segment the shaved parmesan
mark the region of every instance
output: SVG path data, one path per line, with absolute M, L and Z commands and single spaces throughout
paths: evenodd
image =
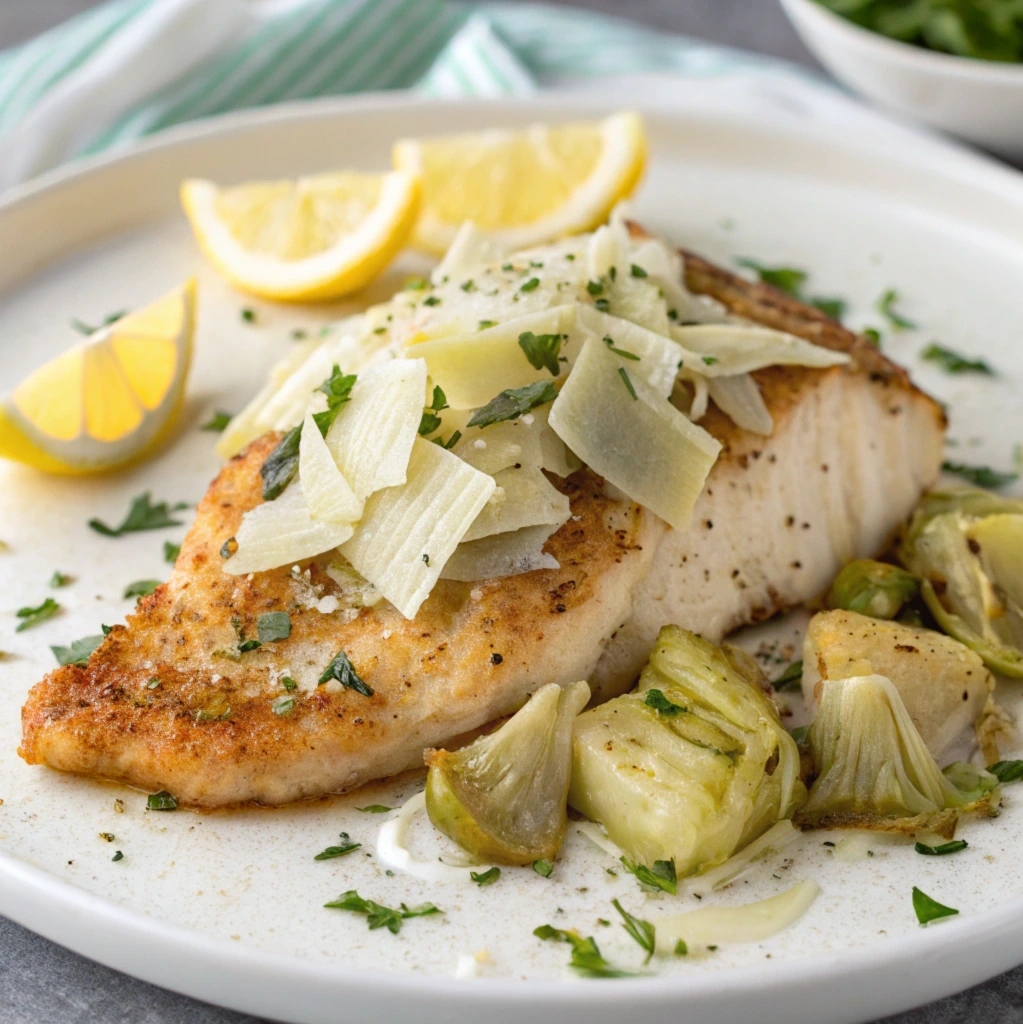
M 416 437 L 408 463 L 406 483 L 377 491 L 367 502 L 357 532 L 341 549 L 356 570 L 379 590 L 406 618 L 413 618 L 435 584 L 449 558 L 497 486 L 492 477 L 479 472 L 439 446 Z
M 629 372 L 602 342 L 591 339 L 585 344 L 572 373 L 552 406 L 549 423 L 561 438 L 589 467 L 677 529 L 686 529 L 707 476 L 721 449 L 720 443 L 688 419 L 639 377 L 630 378 L 634 399 L 621 372 Z
M 587 338 L 601 340 L 629 371 L 632 377 L 638 376 L 664 397 L 670 396 L 680 366 L 686 361 L 693 361 L 693 354 L 685 351 L 670 338 L 625 319 L 602 312 L 587 306 L 580 306 L 577 319 L 580 329 L 585 330 Z
M 379 490 L 405 483 L 406 469 L 421 419 L 426 390 L 426 366 L 421 359 L 394 360 L 371 367 L 360 374 L 352 390 L 350 401 L 342 407 L 327 435 L 326 442 L 339 470 L 361 501 Z
M 537 407 L 533 412 L 534 422 L 540 428 L 541 468 L 562 478 L 568 477 L 582 467 L 582 462 L 570 450 L 549 425 L 550 404 Z
M 440 578 L 468 582 L 472 582 L 515 575 L 540 569 L 559 569 L 559 563 L 553 556 L 543 551 L 544 544 L 559 527 L 555 524 L 528 527 L 460 544 L 445 566 Z
M 784 892 L 764 900 L 735 907 L 707 906 L 683 914 L 657 918 L 653 921 L 656 931 L 656 951 L 662 954 L 672 954 L 679 939 L 691 949 L 726 943 L 740 943 L 759 942 L 771 937 L 793 924 L 803 916 L 820 893 L 819 884 L 807 879 Z
M 756 382 L 748 373 L 732 377 L 721 377 L 708 380 L 709 396 L 723 413 L 729 417 L 740 428 L 768 437 L 773 431 L 773 419 Z
M 435 287 L 451 281 L 462 282 L 470 277 L 473 272 L 486 265 L 500 263 L 506 254 L 507 248 L 496 239 L 479 229 L 470 221 L 465 221 L 458 230 L 446 254 L 431 274 L 431 281 Z
M 542 461 L 542 437 L 544 424 L 535 417 L 528 423 L 523 417 L 493 424 L 486 427 L 466 428 L 460 441 L 453 449 L 454 453 L 478 470 L 492 475 L 516 465 L 538 467 Z
M 301 481 L 295 479 L 276 500 L 258 505 L 244 515 L 235 537 L 239 549 L 222 564 L 225 571 L 234 575 L 265 571 L 301 561 L 337 547 L 352 536 L 354 528 L 351 524 L 335 524 L 313 519 L 309 512 Z
M 355 523 L 361 515 L 363 506 L 336 465 L 333 457 L 315 422 L 311 413 L 307 413 L 303 424 L 299 456 L 299 476 L 306 499 L 307 507 L 312 518 L 338 524 Z
M 406 354 L 425 360 L 431 381 L 443 389 L 451 409 L 464 410 L 482 407 L 503 390 L 517 388 L 551 376 L 547 369 L 534 367 L 519 344 L 520 335 L 526 332 L 536 334 L 568 334 L 575 326 L 575 305 L 565 305 L 509 320 L 482 331 L 422 342 L 409 347 Z M 571 346 L 564 342 L 561 354 L 571 358 Z
M 775 365 L 796 365 L 819 368 L 848 364 L 851 358 L 848 354 L 831 350 L 784 332 L 762 327 L 742 324 L 707 324 L 672 328 L 672 335 L 677 342 L 701 357 L 698 363 L 687 361 L 685 365 L 709 377 L 733 376 Z
M 463 541 L 471 541 L 532 526 L 543 525 L 561 526 L 571 515 L 569 499 L 552 486 L 538 467 L 524 465 L 520 468 L 509 468 L 494 474 L 495 492 L 465 534 Z

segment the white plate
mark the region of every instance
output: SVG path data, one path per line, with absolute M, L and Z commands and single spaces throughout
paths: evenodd
M 872 859 L 841 864 L 816 835 L 713 899 L 732 904 L 771 894 L 801 878 L 816 878 L 824 891 L 804 920 L 774 940 L 671 963 L 657 977 L 620 981 L 580 981 L 566 974 L 567 948 L 533 938 L 531 929 L 547 921 L 595 935 L 609 960 L 632 967 L 640 951 L 617 925 L 603 927 L 613 896 L 644 918 L 695 905 L 692 898 L 652 900 L 574 829 L 552 879 L 509 868 L 492 887 L 387 876 L 372 852 L 381 817 L 354 810 L 368 803 L 394 804 L 417 790 L 416 778 L 373 786 L 353 796 L 279 810 L 208 814 L 145 812 L 143 795 L 26 766 L 15 756 L 26 689 L 53 665 L 47 645 L 91 633 L 129 611 L 120 591 L 131 579 L 163 576 L 162 542 L 182 538 L 185 527 L 107 540 L 85 527 L 91 515 L 117 522 L 132 495 L 149 488 L 157 499 L 199 499 L 217 468 L 211 437 L 195 428 L 215 408 L 238 409 L 288 345 L 291 327 L 315 325 L 338 312 L 275 308 L 234 294 L 202 263 L 177 208 L 176 185 L 187 174 L 228 180 L 385 163 L 397 136 L 586 116 L 608 109 L 600 100 L 564 97 L 503 104 L 430 102 L 391 96 L 255 112 L 171 132 L 121 157 L 93 161 L 52 176 L 0 205 L 0 359 L 9 382 L 74 340 L 66 322 L 145 302 L 193 272 L 201 278 L 198 348 L 184 428 L 172 447 L 153 462 L 110 479 L 50 479 L 15 466 L 0 466 L 0 536 L 13 550 L 1 556 L 3 648 L 15 656 L 0 662 L 0 912 L 81 953 L 156 983 L 241 1010 L 295 1022 L 475 1019 L 603 1024 L 634 1015 L 648 1021 L 736 1021 L 755 1004 L 760 1021 L 855 1021 L 886 1014 L 967 986 L 1023 960 L 1023 814 L 1011 789 L 1001 819 L 965 825 L 970 850 L 954 858 L 928 859 L 878 838 Z M 645 95 L 653 163 L 635 205 L 641 221 L 719 260 L 738 254 L 813 268 L 812 291 L 850 297 L 849 323 L 881 325 L 871 305 L 887 286 L 899 287 L 902 308 L 928 329 L 888 338 L 888 351 L 913 365 L 921 382 L 952 402 L 956 456 L 1006 467 L 1023 432 L 1018 400 L 1023 361 L 1015 336 L 1023 316 L 1023 186 L 1015 175 L 928 139 L 893 128 L 835 96 L 780 77 L 684 83 L 634 79 L 616 86 L 616 97 Z M 389 905 L 433 900 L 446 914 L 407 922 L 400 935 L 367 930 L 364 918 L 321 906 L 348 887 Z M 930 338 L 988 356 L 1006 375 L 991 382 L 944 377 L 912 358 Z M 75 584 L 56 593 L 66 613 L 28 632 L 13 634 L 13 609 L 42 600 L 53 569 L 75 574 Z M 913 884 L 962 911 L 960 918 L 919 929 L 909 902 Z M 318 862 L 311 858 L 345 830 L 366 846 L 347 858 Z M 489 957 L 474 981 L 452 978 L 460 957 L 487 949 Z M 239 309 L 255 306 L 259 325 L 242 324 Z M 423 828 L 423 850 L 440 850 Z

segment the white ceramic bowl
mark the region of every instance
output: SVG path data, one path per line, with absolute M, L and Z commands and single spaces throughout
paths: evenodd
M 1004 64 L 949 55 L 898 42 L 865 29 L 833 13 L 813 0 L 780 0 L 803 41 L 839 80 L 883 107 L 947 131 L 976 144 L 1011 157 L 1023 158 L 1023 64 Z

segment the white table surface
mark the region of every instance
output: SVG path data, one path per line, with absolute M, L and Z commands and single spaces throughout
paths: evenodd
M 258 1019 L 204 1004 L 136 980 L 85 959 L 0 917 L 0 1024 L 258 1024 Z M 631 18 L 653 26 L 751 50 L 757 50 L 819 68 L 793 32 L 775 0 L 576 0 L 576 5 Z M 1023 967 L 961 994 L 888 1020 L 885 1024 L 1016 1024 L 1023 1021 Z M 0 0 L 0 49 L 15 44 L 91 6 L 97 0 Z

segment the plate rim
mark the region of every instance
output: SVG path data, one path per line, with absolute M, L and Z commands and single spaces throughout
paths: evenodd
M 697 1004 L 712 1012 L 772 994 L 760 1011 L 769 1022 L 813 1003 L 820 982 L 839 983 L 865 997 L 857 1006 L 831 1007 L 819 1019 L 854 1021 L 875 1013 L 891 1013 L 962 990 L 1023 961 L 1023 895 L 992 909 L 966 915 L 914 933 L 865 946 L 756 966 L 721 968 L 696 976 L 601 981 L 595 988 L 559 980 L 482 978 L 469 982 L 445 975 L 401 974 L 348 968 L 343 964 L 269 952 L 152 917 L 91 892 L 0 848 L 0 913 L 67 948 L 130 975 L 201 999 L 253 1013 L 276 1013 L 273 986 L 296 983 L 317 986 L 317 993 L 377 1002 L 415 998 L 441 1001 L 423 1010 L 488 1008 L 496 1023 L 500 1010 L 518 1012 L 527 1007 L 605 1009 L 610 1005 L 648 1010 L 674 1010 L 681 991 L 690 1010 Z M 551 92 L 522 99 L 450 99 L 389 92 L 309 100 L 225 113 L 169 128 L 112 150 L 77 159 L 0 194 L 0 215 L 108 168 L 217 135 L 270 127 L 278 123 L 419 107 L 492 110 L 498 120 L 503 112 L 527 109 L 591 114 L 617 106 L 609 96 Z M 954 181 L 967 173 L 976 186 L 1023 201 L 1023 176 L 993 159 L 925 133 L 906 128 L 906 138 L 921 141 L 921 153 L 900 152 L 897 159 L 920 164 L 933 176 Z M 90 946 L 89 933 L 118 935 L 126 943 L 168 956 L 148 965 L 127 954 L 116 957 Z M 638 102 L 630 105 L 667 117 L 684 112 L 667 104 Z M 292 1003 L 281 1012 L 282 1019 L 313 1022 L 327 1017 L 303 1015 L 303 1007 Z M 928 970 L 928 985 L 911 976 L 923 962 L 941 964 L 942 974 Z M 70 942 L 67 936 L 68 920 L 77 915 L 90 920 Z M 936 148 L 955 158 L 948 167 L 936 167 L 931 159 Z M 869 989 L 853 989 L 853 983 L 870 978 Z M 231 997 L 210 993 L 214 983 Z

